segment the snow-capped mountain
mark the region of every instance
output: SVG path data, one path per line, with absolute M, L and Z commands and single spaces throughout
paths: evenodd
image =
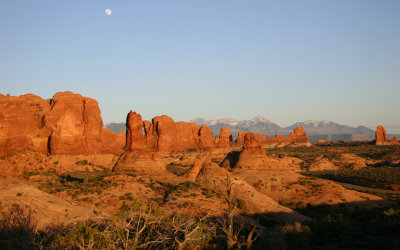
M 272 136 L 279 132 L 281 135 L 286 136 L 297 127 L 302 126 L 304 127 L 311 141 L 315 141 L 319 139 L 327 139 L 331 138 L 337 140 L 351 140 L 353 134 L 359 134 L 365 135 L 365 138 L 372 138 L 374 135 L 374 131 L 366 127 L 362 126 L 355 128 L 346 125 L 342 125 L 331 121 L 323 120 L 320 121 L 316 120 L 308 120 L 301 122 L 297 122 L 290 126 L 283 128 L 267 119 L 261 116 L 256 116 L 254 119 L 238 121 L 231 119 L 219 119 L 207 121 L 201 118 L 197 118 L 190 121 L 200 125 L 208 125 L 214 134 L 218 134 L 220 129 L 223 127 L 229 127 L 234 138 L 238 131 L 248 131 L 256 134 L 260 132 L 265 135 Z
M 276 124 L 261 116 L 257 116 L 250 120 L 244 120 L 240 121 L 228 118 L 205 121 L 205 120 L 201 118 L 197 118 L 190 121 L 199 125 L 207 125 L 212 130 L 214 134 L 218 134 L 222 127 L 229 127 L 233 136 L 236 137 L 236 134 L 240 131 L 248 131 L 256 134 L 260 132 L 267 135 L 273 135 L 277 132 L 284 132 L 280 126 Z
M 374 131 L 368 128 L 363 126 L 359 126 L 356 128 L 345 125 L 342 125 L 331 121 L 321 120 L 323 121 L 307 120 L 303 122 L 298 122 L 285 129 L 292 130 L 297 127 L 302 126 L 305 128 L 306 132 L 310 135 L 322 135 L 326 134 L 330 135 L 349 134 L 364 134 L 373 137 L 374 135 Z

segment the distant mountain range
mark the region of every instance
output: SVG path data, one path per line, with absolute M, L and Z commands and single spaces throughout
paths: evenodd
M 364 126 L 352 127 L 345 125 L 341 125 L 335 122 L 323 120 L 321 121 L 309 120 L 302 122 L 298 122 L 288 127 L 283 128 L 276 124 L 261 116 L 257 116 L 250 120 L 245 120 L 239 121 L 231 119 L 220 119 L 207 121 L 201 118 L 197 118 L 190 121 L 200 125 L 208 125 L 214 134 L 218 134 L 221 127 L 229 127 L 234 137 L 239 131 L 248 131 L 256 134 L 260 132 L 265 135 L 274 136 L 279 132 L 282 136 L 286 136 L 297 127 L 302 126 L 305 128 L 310 141 L 316 141 L 320 139 L 329 140 L 372 140 L 375 132 L 371 129 Z
M 297 127 L 302 126 L 304 127 L 307 133 L 309 140 L 313 142 L 322 139 L 329 141 L 336 140 L 344 140 L 348 141 L 363 140 L 372 140 L 374 137 L 375 131 L 364 126 L 352 127 L 346 125 L 342 125 L 331 121 L 322 120 L 322 121 L 309 120 L 302 122 L 298 122 L 288 127 L 281 127 L 275 123 L 261 116 L 257 116 L 250 120 L 242 120 L 240 121 L 228 118 L 212 120 L 207 121 L 207 120 L 200 118 L 192 119 L 190 122 L 198 124 L 199 126 L 206 125 L 210 128 L 215 135 L 217 135 L 222 127 L 229 127 L 234 138 L 236 138 L 237 133 L 240 131 L 247 131 L 256 134 L 260 132 L 265 135 L 274 136 L 279 132 L 282 136 L 286 136 Z M 125 132 L 125 123 L 108 123 L 103 126 L 115 132 L 121 131 Z

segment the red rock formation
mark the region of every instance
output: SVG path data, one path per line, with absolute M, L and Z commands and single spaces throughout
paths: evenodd
M 96 101 L 71 92 L 62 92 L 54 95 L 53 99 L 49 100 L 45 100 L 37 96 L 30 94 L 18 97 L 8 96 L 0 96 L 0 154 L 5 154 L 16 153 L 23 149 L 30 149 L 45 153 L 58 154 L 86 154 L 109 153 L 120 153 L 124 144 L 116 145 L 122 142 L 121 138 L 122 137 L 110 131 L 103 132 L 99 108 Z M 103 134 L 106 142 L 108 143 L 103 142 Z M 117 152 L 114 150 L 118 148 Z
M 48 153 L 47 143 L 51 132 L 44 122 L 45 115 L 50 111 L 50 102 L 32 94 L 28 94 L 17 97 L 8 95 L 7 96 L 1 95 L 0 98 L 0 155 L 15 153 L 25 149 L 30 149 L 45 153 Z
M 143 151 L 154 152 L 167 152 L 177 150 L 200 149 L 210 149 L 215 147 L 212 131 L 206 126 L 199 127 L 199 126 L 193 123 L 179 122 L 174 123 L 173 119 L 165 115 L 153 118 L 151 122 L 147 120 L 143 122 L 140 115 L 132 111 L 128 114 L 127 123 L 127 142 L 126 147 L 128 151 L 137 152 Z
M 238 131 L 237 137 L 236 144 L 241 145 L 243 145 L 244 141 L 245 134 L 248 133 L 244 131 L 240 131 L 239 133 Z
M 121 132 L 120 131 L 117 135 L 115 132 L 111 131 L 108 129 L 104 128 L 102 131 L 102 144 L 103 148 L 102 152 L 104 153 L 108 153 L 121 154 L 124 150 L 124 146 L 126 141 L 126 137 L 125 133 Z
M 230 142 L 232 141 L 232 137 L 230 131 L 231 130 L 227 127 L 224 127 L 220 129 L 220 134 L 216 136 L 215 141 L 216 146 L 219 148 L 226 148 L 230 147 Z
M 56 93 L 50 102 L 51 110 L 45 117 L 45 123 L 52 131 L 49 141 L 49 151 L 53 154 L 94 154 L 102 152 L 101 134 L 102 130 L 102 120 L 100 116 L 100 110 L 97 102 L 93 99 L 83 97 L 80 95 L 70 92 Z
M 399 143 L 397 139 L 397 137 L 395 137 L 391 140 L 388 140 L 387 132 L 383 126 L 379 125 L 377 128 L 375 135 L 375 144 L 378 145 L 399 145 Z
M 291 131 L 288 137 L 282 137 L 279 132 L 275 137 L 270 137 L 262 135 L 260 132 L 257 135 L 258 141 L 263 144 L 287 143 L 307 143 L 308 141 L 307 135 L 303 127 L 298 127 L 294 129 L 294 133 L 292 132 Z
M 297 142 L 308 142 L 307 134 L 306 133 L 304 129 L 304 127 L 300 126 L 302 127 L 298 127 L 294 129 L 294 135 L 296 135 L 292 138 Z
M 165 115 L 153 118 L 152 125 L 153 128 L 151 137 L 153 138 L 152 147 L 154 149 L 161 152 L 166 152 L 176 150 L 183 150 L 199 148 L 199 133 L 200 127 L 193 123 L 179 122 L 175 123 L 172 118 Z M 149 135 L 149 134 L 146 130 L 146 134 Z
M 200 128 L 199 133 L 199 147 L 202 148 L 208 149 L 215 148 L 215 144 L 213 140 L 213 134 L 210 128 L 204 125 Z
M 215 147 L 211 130 L 206 126 L 200 127 L 194 123 L 178 122 L 175 123 L 172 118 L 165 115 L 153 118 L 152 122 L 148 121 L 143 122 L 141 116 L 134 112 L 130 111 L 127 120 L 127 135 L 126 146 L 127 152 L 123 154 L 112 171 L 119 172 L 146 172 L 150 173 L 165 170 L 165 165 L 160 155 L 162 153 L 178 150 L 199 149 L 209 149 Z
M 248 169 L 261 169 L 265 168 L 268 164 L 269 158 L 268 158 L 266 153 L 258 141 L 255 135 L 251 133 L 246 133 L 243 146 L 243 150 L 240 152 L 238 161 L 236 164 L 235 168 Z
M 148 147 L 146 141 L 145 135 L 143 133 L 143 127 L 144 125 L 140 114 L 138 114 L 135 112 L 130 111 L 128 114 L 127 119 L 126 141 L 126 150 L 129 151 L 146 151 Z
M 116 164 L 113 169 L 114 172 L 123 173 L 133 173 L 137 172 L 148 173 L 162 172 L 166 170 L 166 167 L 159 153 L 145 152 L 127 152 L 123 153 Z

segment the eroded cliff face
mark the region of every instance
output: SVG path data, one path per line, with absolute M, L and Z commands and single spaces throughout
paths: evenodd
M 154 117 L 151 121 L 142 121 L 141 115 L 136 113 L 137 112 L 130 111 L 127 120 L 127 137 L 126 150 L 133 152 L 168 152 L 177 150 L 200 149 L 211 149 L 217 147 L 230 147 L 229 143 L 231 136 L 228 128 L 221 129 L 221 134 L 217 136 L 216 140 L 214 142 L 212 131 L 206 126 L 200 127 L 194 123 L 176 122 L 173 119 L 166 115 Z
M 0 96 L 0 154 L 4 154 L 18 152 L 24 149 L 30 149 L 42 152 L 47 152 L 47 139 L 51 132 L 45 125 L 44 120 L 45 114 L 49 112 L 50 108 L 49 102 L 37 96 L 30 94 L 29 94 L 18 97 L 12 96 Z
M 393 139 L 392 140 L 388 140 L 387 132 L 386 131 L 384 127 L 380 125 L 378 125 L 377 128 L 375 135 L 375 144 L 378 145 L 399 145 L 399 143 L 397 137 L 393 137 Z
M 237 133 L 237 137 L 236 144 L 241 145 L 243 145 L 244 141 L 245 134 L 248 133 L 244 131 L 240 131 Z
M 194 123 L 176 122 L 170 117 L 165 115 L 155 117 L 150 121 L 143 121 L 141 115 L 135 112 L 131 111 L 127 115 L 126 152 L 120 157 L 113 170 L 114 172 L 125 173 L 140 172 L 138 173 L 148 172 L 152 173 L 165 172 L 167 166 L 160 155 L 175 151 L 183 151 L 195 149 L 203 149 L 208 150 L 216 148 L 230 148 L 230 130 L 222 129 L 220 134 L 214 142 L 212 131 L 206 126 L 200 127 Z
M 55 94 L 53 98 L 49 100 L 45 100 L 40 97 L 30 94 L 17 97 L 13 96 L 0 96 L 0 155 L 16 153 L 24 149 L 29 149 L 44 153 L 59 154 L 88 154 L 111 153 L 120 153 L 125 143 L 124 135 L 115 133 L 102 128 L 103 123 L 100 115 L 100 111 L 97 101 L 71 92 L 61 92 Z
M 216 146 L 219 148 L 226 148 L 230 146 L 230 142 L 232 142 L 232 138 L 230 130 L 228 127 L 224 127 L 220 129 L 220 134 L 216 136 L 215 141 Z

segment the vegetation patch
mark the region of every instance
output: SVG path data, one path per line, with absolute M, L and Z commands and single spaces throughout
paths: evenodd
M 323 178 L 337 181 L 347 183 L 368 187 L 375 188 L 380 188 L 384 189 L 397 190 L 400 184 L 400 167 L 370 167 L 366 168 L 357 170 L 348 169 L 334 170 L 322 171 L 308 172 L 303 174 L 315 177 Z
M 184 165 L 173 163 L 171 163 L 167 165 L 167 171 L 168 171 L 178 176 L 181 176 L 185 174 L 189 169 L 193 167 L 193 164 L 189 165 Z

